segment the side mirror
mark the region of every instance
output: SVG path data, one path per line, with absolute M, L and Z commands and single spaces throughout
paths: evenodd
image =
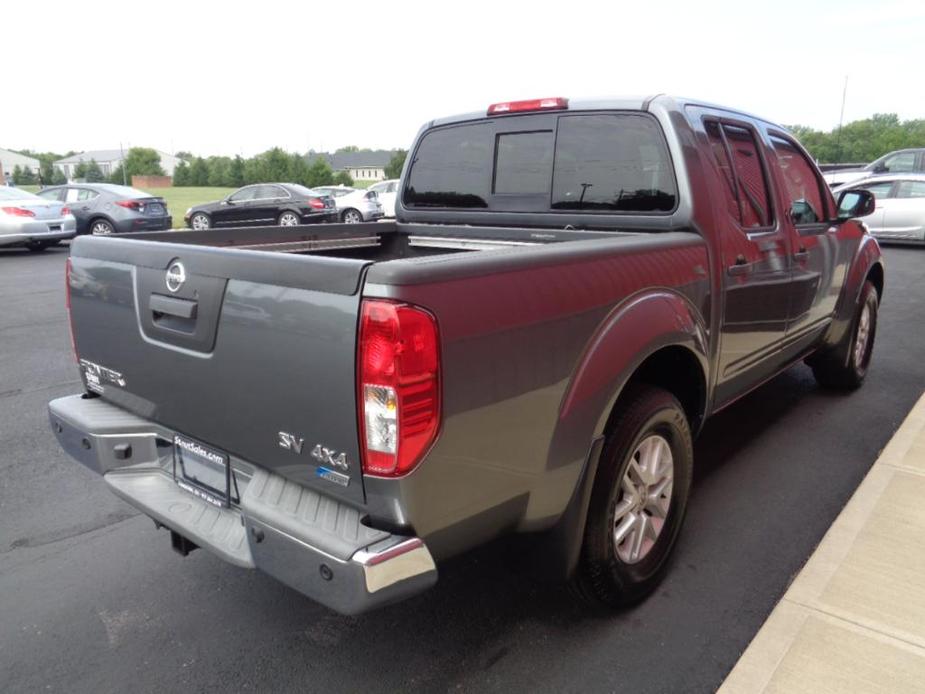
M 879 163 L 874 167 L 873 172 L 876 173 L 885 173 L 889 171 L 889 168 L 883 163 Z
M 226 205 L 234 205 L 234 201 L 230 198 L 227 198 L 223 200 L 222 199 L 221 204 Z
M 870 191 L 863 189 L 848 189 L 840 193 L 838 199 L 838 220 L 842 221 L 853 218 L 867 216 L 873 213 L 876 207 L 875 196 Z

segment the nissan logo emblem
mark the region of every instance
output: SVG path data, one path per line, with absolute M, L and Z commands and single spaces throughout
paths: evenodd
M 165 278 L 167 289 L 171 292 L 177 292 L 185 282 L 187 278 L 185 268 L 181 262 L 175 261 L 168 267 Z

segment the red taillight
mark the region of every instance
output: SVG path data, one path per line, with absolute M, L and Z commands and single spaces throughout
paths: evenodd
M 363 472 L 370 475 L 383 476 L 399 476 L 410 472 L 420 461 L 435 439 L 440 423 L 439 346 L 436 320 L 429 312 L 406 304 L 381 300 L 363 300 L 361 312 L 358 360 L 358 401 Z
M 13 216 L 30 217 L 35 217 L 35 213 L 32 211 L 24 208 L 16 207 L 4 207 L 0 208 L 6 213 Z
M 307 201 L 311 207 L 315 209 L 323 209 L 325 205 L 324 204 L 323 200 L 316 198 L 312 198 Z
M 562 110 L 568 108 L 568 99 L 561 97 L 504 102 L 492 104 L 488 107 L 487 115 L 494 115 L 519 112 L 547 110 Z
M 65 206 L 61 208 L 61 213 L 60 211 L 61 216 L 65 216 L 71 213 L 69 207 Z
M 120 200 L 115 202 L 115 204 L 121 207 L 134 210 L 139 210 L 143 207 L 143 203 L 136 200 Z
M 72 350 L 76 361 L 79 363 L 79 355 L 77 350 L 73 327 L 73 322 L 71 314 L 71 284 L 70 280 L 72 271 L 72 263 L 70 258 L 67 258 L 65 267 L 66 301 Z

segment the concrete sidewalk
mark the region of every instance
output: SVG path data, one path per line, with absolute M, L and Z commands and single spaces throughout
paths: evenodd
M 826 694 L 848 692 L 925 693 L 925 395 L 917 403 L 720 688 L 722 694 L 773 692 Z

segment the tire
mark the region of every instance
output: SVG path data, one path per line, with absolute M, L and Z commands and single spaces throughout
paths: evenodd
M 284 211 L 279 216 L 277 222 L 279 226 L 296 226 L 301 224 L 301 220 L 296 212 L 288 211 Z
M 108 220 L 99 218 L 92 221 L 90 225 L 89 233 L 93 235 L 112 235 L 115 231 L 114 227 Z
M 200 212 L 197 212 L 192 215 L 190 219 L 190 228 L 194 230 L 207 230 L 211 228 L 211 220 L 208 214 Z
M 359 223 L 363 222 L 362 215 L 356 210 L 352 208 L 349 208 L 342 213 L 341 218 L 342 222 L 347 223 Z
M 859 302 L 849 330 L 838 345 L 831 349 L 812 356 L 807 362 L 811 367 L 818 383 L 824 387 L 845 390 L 857 389 L 863 382 L 869 369 L 876 334 L 879 300 L 876 289 L 870 281 L 866 281 L 862 288 Z
M 675 397 L 663 389 L 637 385 L 620 404 L 622 414 L 613 424 L 606 440 L 592 491 L 579 562 L 571 587 L 576 595 L 594 608 L 617 608 L 638 603 L 655 589 L 663 576 L 684 519 L 691 484 L 693 457 L 691 432 L 685 413 Z M 639 475 L 640 470 L 649 478 L 648 486 Z

